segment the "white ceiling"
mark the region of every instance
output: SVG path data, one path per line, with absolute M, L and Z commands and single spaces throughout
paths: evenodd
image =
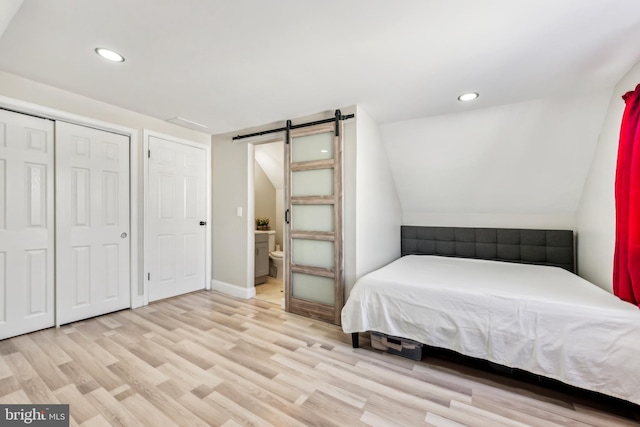
M 25 0 L 0 39 L 0 69 L 53 86 L 162 119 L 179 116 L 208 126 L 207 133 L 219 134 L 359 103 L 380 124 L 567 94 L 575 96 L 612 87 L 640 58 L 640 0 L 402 0 L 330 0 L 316 1 L 284 0 Z M 96 46 L 112 48 L 127 57 L 123 64 L 110 64 L 93 54 Z M 467 90 L 480 91 L 481 97 L 471 105 L 461 105 L 455 97 Z M 5 19 L 11 6 L 0 10 Z

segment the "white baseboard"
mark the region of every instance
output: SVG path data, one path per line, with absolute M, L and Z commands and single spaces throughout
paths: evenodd
M 254 298 L 256 294 L 255 287 L 245 288 L 235 285 L 220 281 L 215 280 L 211 279 L 211 289 L 231 296 L 239 298 L 246 299 Z

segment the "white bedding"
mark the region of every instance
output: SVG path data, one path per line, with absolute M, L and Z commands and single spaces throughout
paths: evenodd
M 345 333 L 373 331 L 406 338 L 548 377 L 582 388 L 599 392 L 640 404 L 640 310 L 581 278 L 560 268 L 470 259 L 415 255 L 403 257 L 382 268 L 364 276 L 357 281 L 342 311 L 342 326 Z

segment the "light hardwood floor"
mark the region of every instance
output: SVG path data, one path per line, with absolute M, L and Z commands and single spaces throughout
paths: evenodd
M 421 425 L 444 426 L 550 426 L 563 425 L 622 426 L 639 425 L 631 418 L 638 407 L 583 393 L 558 391 L 479 369 L 440 357 L 426 356 L 421 363 L 371 350 L 364 333 L 361 338 L 362 349 L 351 349 L 349 335 L 343 334 L 339 327 L 285 313 L 277 305 L 257 300 L 238 300 L 212 292 L 201 291 L 155 303 L 143 308 L 123 311 L 73 324 L 0 341 L 0 403 L 70 403 L 71 425 L 96 426 L 171 426 L 236 426 L 240 425 L 307 426 L 416 426 Z

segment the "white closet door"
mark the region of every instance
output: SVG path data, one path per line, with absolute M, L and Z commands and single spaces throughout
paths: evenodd
M 148 210 L 146 214 L 148 238 L 151 243 L 147 246 L 149 267 L 149 300 L 153 301 L 205 288 L 205 237 L 206 227 L 200 223 L 206 221 L 206 150 L 156 137 L 150 135 L 149 142 L 150 155 L 148 173 Z
M 129 137 L 63 122 L 56 122 L 56 271 L 57 315 L 58 323 L 62 324 L 130 307 L 129 171 Z
M 54 326 L 54 265 L 53 150 L 54 128 L 52 121 L 0 110 L 0 339 Z

